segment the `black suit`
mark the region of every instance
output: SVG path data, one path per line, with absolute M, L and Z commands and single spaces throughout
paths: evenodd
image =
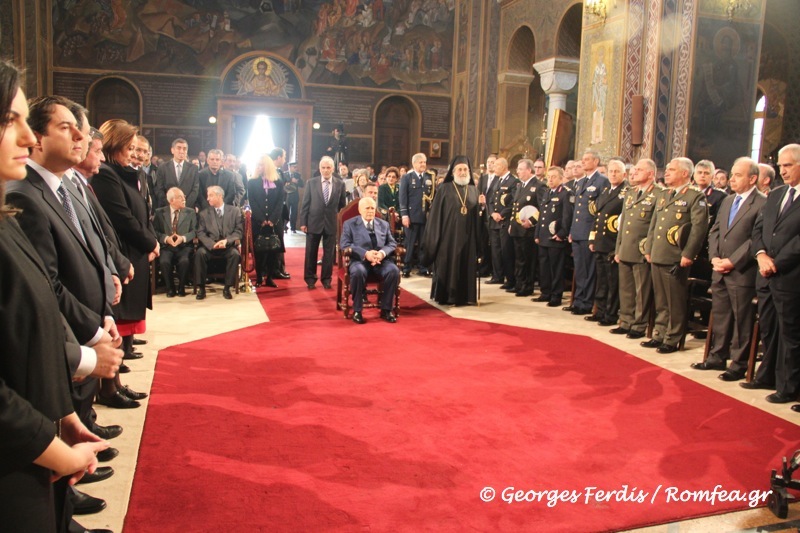
M 237 267 L 240 261 L 240 254 L 236 242 L 241 240 L 243 233 L 243 220 L 241 211 L 237 206 L 225 205 L 223 209 L 223 217 L 218 217 L 214 208 L 210 206 L 199 213 L 197 236 L 200 244 L 195 255 L 195 279 L 202 288 L 205 284 L 207 269 L 207 263 L 210 256 L 217 256 L 226 258 L 225 287 L 233 287 L 237 281 Z M 214 243 L 226 238 L 226 248 L 213 250 Z
M 509 233 L 512 239 L 515 253 L 515 264 L 516 292 L 523 295 L 528 295 L 532 294 L 537 276 L 538 264 L 538 250 L 535 240 L 535 231 L 537 220 L 531 217 L 528 221 L 532 224 L 530 228 L 524 228 L 518 220 L 519 213 L 524 207 L 531 206 L 539 209 L 544 202 L 544 197 L 549 191 L 532 175 L 526 183 L 521 183 L 517 190 L 513 199 Z
M 620 301 L 619 290 L 619 270 L 614 258 L 619 225 L 619 217 L 621 213 L 626 192 L 624 185 L 619 184 L 612 191 L 610 182 L 603 189 L 595 202 L 596 216 L 594 229 L 589 236 L 589 244 L 593 249 L 596 271 L 596 283 L 594 300 L 596 307 L 596 316 L 603 322 L 614 323 L 618 322 Z
M 198 174 L 199 172 L 197 167 L 187 160 L 183 162 L 182 172 L 179 182 L 176 176 L 176 164 L 174 160 L 170 160 L 160 165 L 157 171 L 154 208 L 162 207 L 168 205 L 166 194 L 169 189 L 175 187 L 179 187 L 185 194 L 187 207 L 196 207 L 200 188 Z
M 307 284 L 314 284 L 317 279 L 317 257 L 320 240 L 323 245 L 323 252 L 321 276 L 322 282 L 330 284 L 332 277 L 337 231 L 337 214 L 346 204 L 346 195 L 345 184 L 340 178 L 332 177 L 330 197 L 328 203 L 324 203 L 322 177 L 315 177 L 308 181 L 298 219 L 300 227 L 306 227 L 306 239 L 304 277 Z
M 215 175 L 210 168 L 205 168 L 198 173 L 199 185 L 199 191 L 196 206 L 198 210 L 202 210 L 208 207 L 207 194 L 208 187 L 217 185 L 222 188 L 224 192 L 224 204 L 239 205 L 237 196 L 236 179 L 233 172 L 220 168 Z M 196 207 L 191 205 L 187 202 L 186 207 Z
M 191 253 L 197 229 L 197 219 L 194 209 L 184 208 L 178 212 L 177 227 L 173 229 L 173 217 L 170 206 L 157 209 L 154 217 L 153 224 L 160 247 L 159 261 L 165 285 L 170 292 L 175 290 L 173 280 L 172 269 L 175 264 L 178 277 L 178 290 L 183 293 L 190 265 Z M 183 243 L 173 246 L 166 243 L 166 239 L 174 233 L 186 239 Z
M 519 180 L 508 172 L 504 176 L 495 178 L 494 182 L 490 188 L 492 196 L 487 198 L 488 225 L 490 232 L 490 243 L 493 271 L 493 279 L 503 280 L 509 286 L 516 287 L 515 271 L 515 260 L 514 245 L 509 233 L 509 227 L 514 195 L 519 184 Z M 498 223 L 491 216 L 497 212 L 502 218 Z
M 753 229 L 751 252 L 756 254 L 763 250 L 774 262 L 777 272 L 768 278 L 758 275 L 757 280 L 760 319 L 765 347 L 765 355 L 762 367 L 767 365 L 769 356 L 774 358 L 776 372 L 774 376 L 777 392 L 785 396 L 796 396 L 800 390 L 800 329 L 795 325 L 800 314 L 800 200 L 797 195 L 786 213 L 781 215 L 781 205 L 788 192 L 788 186 L 782 186 L 771 191 Z M 772 376 L 766 375 L 763 381 L 767 383 Z M 757 379 L 761 380 L 762 374 L 760 367 Z
M 747 368 L 754 318 L 752 301 L 756 294 L 755 287 L 757 264 L 750 250 L 752 231 L 758 215 L 767 198 L 754 188 L 740 206 L 730 226 L 729 217 L 736 195 L 728 196 L 721 203 L 716 221 L 709 234 L 709 259 L 729 259 L 735 268 L 727 274 L 712 272 L 712 296 L 713 340 L 706 363 L 724 363 L 727 359 L 731 359 L 730 371 L 744 375 Z M 736 332 L 736 345 L 731 344 Z
M 482 259 L 482 261 L 479 272 L 481 276 L 488 276 L 492 275 L 492 260 L 489 231 L 489 224 L 488 205 L 484 204 L 480 209 L 480 215 L 482 224 L 479 227 L 480 234 L 479 241 L 479 255 Z M 482 174 L 479 180 L 478 187 L 478 193 L 484 195 L 487 203 L 491 200 L 491 188 L 496 182 L 496 177 L 491 175 L 491 183 L 489 174 Z
M 264 183 L 262 179 L 250 179 L 247 184 L 248 200 L 251 209 L 253 234 L 254 240 L 260 235 L 269 236 L 275 234 L 283 243 L 283 215 L 285 192 L 283 180 L 274 181 L 275 186 L 267 192 L 264 188 Z M 278 262 L 279 256 L 284 250 L 265 252 L 255 252 L 257 281 L 261 281 L 265 277 L 270 278 L 279 267 Z
M 56 299 L 48 283 L 43 282 L 49 275 L 36 251 L 11 217 L 0 218 L 0 293 L 4 297 L 0 315 L 0 336 L 3 340 L 3 354 L 0 360 L 0 437 L 0 523 L 5 531 L 53 531 L 57 529 L 52 487 L 48 469 L 33 464 L 33 460 L 43 453 L 56 436 L 56 421 L 73 412 L 70 400 L 69 375 L 66 359 L 67 333 Z M 63 503 L 65 494 L 62 483 L 59 500 Z

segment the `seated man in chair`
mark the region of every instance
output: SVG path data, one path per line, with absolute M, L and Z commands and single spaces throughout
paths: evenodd
M 200 301 L 206 297 L 205 286 L 207 271 L 207 262 L 211 256 L 224 257 L 226 261 L 225 279 L 223 293 L 224 299 L 232 299 L 231 288 L 236 285 L 240 253 L 236 243 L 241 240 L 243 233 L 243 219 L 241 211 L 238 207 L 224 203 L 224 190 L 218 186 L 210 186 L 207 191 L 207 198 L 209 206 L 200 212 L 197 235 L 200 244 L 195 255 L 195 279 L 199 286 L 196 298 Z
M 396 243 L 391 234 L 389 223 L 381 219 L 375 218 L 376 203 L 372 198 L 364 197 L 358 202 L 360 216 L 351 218 L 343 224 L 340 245 L 341 250 L 351 249 L 351 260 L 349 268 L 354 310 L 353 321 L 359 325 L 366 322 L 362 315 L 364 291 L 368 275 L 373 272 L 382 278 L 381 288 L 380 318 L 390 323 L 396 322 L 396 316 L 391 312 L 399 278 L 399 269 L 393 262 L 385 259 L 395 251 Z
M 168 190 L 166 195 L 169 205 L 156 210 L 153 222 L 157 237 L 162 249 L 159 259 L 163 277 L 167 288 L 167 297 L 186 296 L 185 287 L 187 276 L 189 271 L 192 246 L 192 241 L 196 238 L 197 221 L 194 209 L 186 209 L 186 198 L 182 190 L 176 186 Z M 173 265 L 177 267 L 178 285 L 177 294 L 174 284 L 172 272 Z

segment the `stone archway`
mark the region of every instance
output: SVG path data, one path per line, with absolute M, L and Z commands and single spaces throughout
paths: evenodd
M 136 126 L 141 125 L 141 95 L 135 85 L 126 79 L 119 77 L 106 77 L 95 82 L 89 89 L 87 96 L 90 123 L 98 127 L 108 120 L 113 119 L 122 119 Z
M 376 108 L 375 115 L 375 128 L 373 154 L 373 159 L 376 165 L 408 165 L 415 149 L 419 145 L 420 113 L 412 101 L 405 97 L 397 95 L 386 97 Z
M 541 133 L 544 110 L 544 95 L 541 89 L 534 84 L 533 65 L 535 57 L 535 41 L 533 31 L 528 26 L 521 26 L 514 32 L 506 51 L 505 70 L 499 74 L 499 97 L 498 122 L 501 126 L 500 146 L 505 146 L 518 137 L 536 137 Z

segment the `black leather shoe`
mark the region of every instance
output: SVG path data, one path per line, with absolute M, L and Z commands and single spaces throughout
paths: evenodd
M 589 315 L 584 317 L 584 320 L 592 322 L 601 322 L 602 320 L 601 316 L 595 315 Z
M 380 313 L 380 318 L 385 321 L 391 323 L 395 323 L 397 320 L 394 314 L 390 311 L 382 310 Z
M 127 386 L 123 386 L 120 388 L 118 388 L 118 391 L 128 398 L 132 400 L 140 400 L 144 399 L 148 397 L 148 393 L 138 392 L 134 391 Z
M 143 354 L 140 352 L 135 351 L 131 352 L 126 352 L 123 357 L 124 360 L 135 360 L 143 358 Z
M 278 288 L 278 285 L 271 279 L 267 279 L 263 284 L 265 285 L 263 286 L 274 288 Z
M 673 353 L 677 351 L 678 351 L 678 346 L 669 345 L 665 343 L 664 343 L 656 349 L 656 352 L 662 354 L 666 354 Z
M 119 368 L 119 373 L 121 374 L 128 373 L 131 371 L 129 367 L 126 364 L 122 363 Z
M 652 339 L 650 340 L 641 342 L 640 345 L 647 348 L 657 348 L 659 347 L 663 344 L 662 341 L 656 339 Z
M 587 309 L 573 308 L 571 312 L 571 314 L 580 316 L 581 315 L 588 315 L 591 313 L 591 309 Z
M 352 319 L 354 323 L 358 324 L 362 324 L 366 323 L 366 320 L 360 312 L 355 312 L 353 315 Z
M 180 297 L 186 297 L 187 295 L 185 288 L 179 288 L 177 292 L 177 296 Z
M 629 331 L 626 335 L 627 338 L 632 339 L 639 339 L 644 337 L 646 335 L 642 332 Z
M 76 484 L 87 484 L 102 481 L 111 477 L 114 473 L 113 467 L 108 466 L 101 466 L 97 467 L 94 473 L 85 473 L 81 479 Z
M 629 334 L 631 331 L 620 326 L 608 331 L 612 334 L 619 335 Z
M 766 384 L 762 382 L 757 381 L 753 381 L 740 383 L 739 386 L 745 389 L 752 390 L 774 390 L 776 386 Z
M 410 271 L 403 271 L 402 276 L 404 278 L 409 278 L 411 275 Z
M 800 404 L 795 404 L 797 405 L 792 405 L 791 408 L 792 411 L 800 413 Z
M 123 432 L 123 428 L 118 425 L 101 426 L 95 424 L 90 430 L 92 433 L 105 440 L 109 440 L 117 437 Z
M 170 290 L 167 291 L 166 296 L 168 298 L 172 298 L 176 296 L 176 292 L 175 291 L 170 289 Z
M 329 282 L 323 282 L 322 285 L 324 289 L 331 289 L 331 283 Z
M 107 505 L 105 501 L 73 489 L 70 498 L 72 499 L 73 509 L 73 514 L 78 515 L 85 515 L 97 513 L 105 509 Z
M 562 301 L 549 301 L 547 304 L 548 307 L 557 307 L 561 306 Z
M 597 323 L 599 326 L 606 327 L 614 326 L 616 325 L 618 321 L 616 320 L 607 320 L 603 319 L 605 320 L 601 320 Z
M 313 283 L 307 283 L 307 288 L 310 290 L 312 290 L 316 288 L 315 283 L 311 282 Z
M 517 289 L 513 286 L 512 286 L 504 290 L 507 292 L 512 293 L 516 293 L 517 291 Z
M 571 312 L 574 310 L 574 307 L 571 305 L 563 307 L 562 306 L 562 311 Z
M 527 297 L 532 295 L 532 291 L 521 291 L 523 292 L 518 292 L 514 295 L 517 297 Z
M 536 298 L 532 298 L 532 301 L 535 302 L 549 302 L 549 298 L 544 296 L 540 296 Z
M 716 363 L 705 361 L 706 362 L 691 363 L 691 368 L 698 370 L 720 370 L 725 371 L 727 367 L 725 363 Z
M 514 289 L 514 286 L 507 283 L 505 283 L 500 286 L 500 289 L 506 290 L 510 289 Z
M 102 395 L 98 395 L 97 399 L 97 403 L 113 408 L 122 409 L 136 408 L 141 405 L 138 401 L 132 400 L 121 393 L 118 390 L 115 394 L 108 398 L 103 397 Z
M 198 288 L 198 289 L 196 297 L 197 300 L 202 300 L 206 298 L 206 294 L 205 287 L 202 286 Z
M 223 288 L 223 295 L 224 299 L 230 300 L 233 299 L 230 288 L 226 286 L 226 287 Z
M 97 453 L 97 457 L 99 462 L 108 462 L 110 461 L 119 455 L 119 450 L 112 447 L 108 448 Z
M 291 275 L 289 273 L 285 272 L 278 272 L 272 277 L 275 277 L 279 279 L 291 279 Z
M 488 280 L 484 283 L 489 284 L 499 284 L 501 285 L 505 283 L 503 281 L 498 279 L 493 278 Z
M 796 397 L 783 394 L 779 392 L 776 392 L 769 395 L 765 398 L 767 402 L 777 404 L 781 404 L 788 403 L 796 401 Z
M 146 345 L 148 341 L 147 340 L 134 338 L 132 342 L 132 344 L 136 346 L 141 345 Z
M 745 377 L 745 372 L 736 372 L 728 370 L 718 376 L 719 379 L 723 381 L 730 382 L 739 381 Z

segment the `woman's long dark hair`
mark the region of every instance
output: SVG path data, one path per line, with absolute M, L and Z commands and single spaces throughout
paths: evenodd
M 11 109 L 11 105 L 15 97 L 20 86 L 19 82 L 21 74 L 17 67 L 11 63 L 6 61 L 0 61 L 0 141 L 4 137 L 5 130 L 8 125 L 7 119 Z M 0 219 L 12 214 L 16 211 L 11 209 L 5 205 L 5 182 L 0 179 Z

